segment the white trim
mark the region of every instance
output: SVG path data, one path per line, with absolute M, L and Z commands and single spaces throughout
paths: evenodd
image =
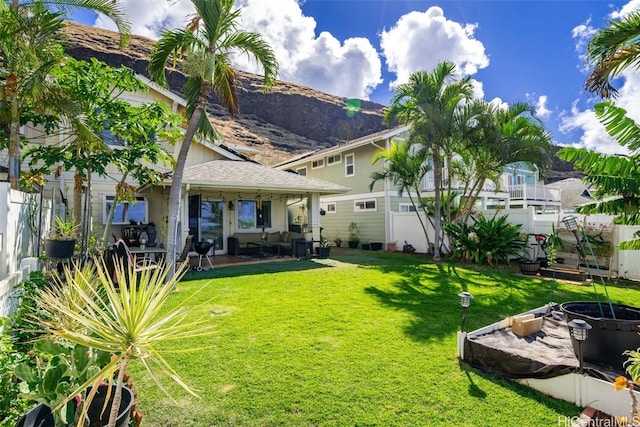
M 342 163 L 342 153 L 337 153 L 339 154 L 330 155 L 326 157 L 326 165 L 328 166 L 336 164 Z M 335 159 L 332 161 L 330 161 L 330 159 Z
M 365 198 L 367 199 L 362 199 L 354 200 L 353 205 L 353 212 L 357 213 L 362 212 L 375 212 L 378 210 L 377 207 L 377 198 Z M 366 205 L 371 202 L 373 202 L 374 206 L 375 207 L 369 208 Z M 363 204 L 363 207 L 361 209 L 356 206 L 359 204 Z
M 321 159 L 317 159 L 311 162 L 311 170 L 318 169 L 325 167 L 325 159 L 323 158 L 319 158 Z M 315 162 L 315 167 L 314 165 Z
M 337 203 L 335 202 L 329 202 L 324 206 L 326 207 L 325 212 L 326 210 L 326 214 L 335 214 L 337 211 Z M 328 207 L 332 206 L 333 208 L 333 210 L 332 210 Z
M 378 198 L 386 196 L 384 191 L 377 191 L 379 192 L 365 193 L 360 193 L 351 195 L 339 196 L 322 197 L 321 199 L 323 203 L 346 201 L 359 200 L 373 198 Z
M 184 107 L 186 107 L 187 104 L 185 99 L 166 89 L 160 86 L 141 74 L 136 73 L 135 76 L 151 89 L 159 93 Z
M 355 153 L 348 153 L 350 154 L 345 154 L 344 158 L 345 158 L 344 164 L 345 166 L 344 170 L 345 172 L 345 177 L 350 177 L 355 176 Z M 348 167 L 353 167 L 353 171 L 350 175 L 348 172 Z M 350 158 L 352 159 L 352 163 L 350 165 L 348 162 L 349 157 Z
M 347 150 L 351 151 L 356 148 L 370 144 L 379 141 L 387 140 L 403 133 L 411 129 L 411 125 L 406 125 L 364 136 L 363 137 L 342 143 L 330 148 L 313 151 L 301 155 L 294 158 L 274 165 L 273 167 L 280 169 L 284 169 L 293 168 L 297 164 L 305 163 L 319 157 L 324 157 L 333 153 L 341 153 Z
M 398 206 L 398 212 L 416 212 L 417 208 L 412 203 L 400 202 Z M 405 207 L 408 209 L 403 211 L 402 208 L 403 208 Z M 413 209 L 415 210 L 410 210 Z
M 116 195 L 112 193 L 102 193 L 101 196 L 102 223 L 103 225 L 107 223 L 107 219 L 109 212 L 107 206 L 109 202 L 114 203 Z M 136 196 L 136 204 L 140 203 L 144 203 L 144 219 L 143 223 L 149 223 L 149 202 L 147 198 L 143 196 Z M 114 220 L 111 225 L 129 225 L 130 223 L 127 217 L 124 222 L 117 222 Z M 129 203 L 126 201 L 122 201 L 117 204 Z M 111 200 L 107 200 L 107 198 L 111 198 Z

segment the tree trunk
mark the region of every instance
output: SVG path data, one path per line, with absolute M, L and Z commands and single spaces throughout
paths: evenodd
M 129 359 L 130 357 L 127 353 L 122 360 L 119 370 L 118 374 L 117 383 L 115 388 L 111 410 L 110 414 L 109 419 L 108 427 L 115 427 L 115 426 L 119 411 L 122 397 L 122 390 L 124 379 L 125 371 L 128 365 Z
M 188 127 L 177 157 L 169 197 L 167 233 L 167 262 L 174 267 L 168 270 L 167 281 L 171 279 L 175 272 L 175 266 L 177 243 L 177 225 L 180 214 L 181 190 L 184 170 L 190 145 L 195 136 L 198 124 L 205 111 L 206 102 L 211 88 L 209 83 L 203 81 L 203 85 L 201 91 L 196 107 L 188 123 Z
M 17 84 L 18 78 L 14 72 L 7 77 L 6 86 L 10 92 L 11 116 L 11 121 L 8 148 L 9 175 L 10 189 L 19 190 L 20 172 L 20 113 Z
M 432 144 L 432 155 L 434 163 L 433 170 L 434 174 L 434 232 L 435 230 L 433 260 L 437 262 L 441 261 L 440 252 L 441 215 L 441 196 L 442 166 L 440 161 L 439 148 L 436 144 Z
M 415 202 L 414 201 L 410 191 L 407 193 L 412 204 L 416 209 L 416 213 L 418 217 L 421 226 L 425 235 L 428 249 L 430 246 L 430 240 L 426 226 L 420 215 L 420 211 L 417 207 Z M 422 206 L 422 211 L 424 212 L 426 219 L 429 216 L 427 210 L 423 207 Z M 420 194 L 420 192 L 418 188 L 416 188 L 416 192 L 419 201 L 421 199 Z

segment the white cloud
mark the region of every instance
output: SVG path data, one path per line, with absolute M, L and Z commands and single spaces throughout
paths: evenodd
M 546 95 L 542 95 L 538 97 L 535 107 L 537 116 L 542 119 L 550 117 L 552 112 L 547 108 L 547 104 L 548 98 Z
M 611 19 L 617 19 L 622 18 L 626 16 L 632 12 L 637 12 L 640 8 L 640 0 L 631 0 L 619 10 L 615 10 L 610 14 Z
M 316 22 L 313 17 L 304 16 L 296 0 L 237 0 L 235 5 L 241 8 L 242 29 L 261 34 L 273 48 L 280 66 L 280 79 L 294 83 L 308 86 L 334 95 L 367 99 L 372 91 L 382 82 L 381 73 L 381 61 L 378 53 L 368 40 L 363 38 L 351 38 L 341 41 L 329 33 L 315 34 Z M 132 17 L 133 33 L 153 38 L 158 38 L 162 29 L 175 29 L 184 27 L 187 17 L 194 12 L 191 2 L 187 0 L 172 1 L 160 0 L 124 0 L 123 3 Z M 239 55 L 233 59 L 237 68 L 258 74 L 262 72 L 255 62 L 243 55 Z M 113 29 L 113 23 L 101 18 L 96 22 L 97 26 Z
M 585 23 L 577 26 L 572 29 L 572 37 L 576 44 L 576 49 L 577 53 L 582 62 L 578 67 L 579 70 L 583 72 L 589 72 L 589 69 L 587 61 L 587 47 L 589 42 L 593 37 L 596 31 L 597 30 L 590 25 L 590 20 L 587 20 Z
M 396 74 L 397 78 L 390 86 L 394 87 L 398 84 L 407 82 L 411 73 L 421 70 L 431 70 L 439 63 L 445 60 L 449 60 L 456 64 L 459 72 L 463 75 L 474 75 L 478 70 L 488 66 L 489 60 L 485 53 L 484 45 L 473 37 L 477 24 L 468 24 L 464 25 L 446 18 L 443 11 L 440 7 L 434 6 L 423 12 L 414 11 L 402 16 L 391 29 L 383 31 L 380 36 L 381 40 L 381 47 L 390 71 Z
M 574 132 L 580 135 L 575 144 L 591 150 L 606 153 L 628 153 L 627 149 L 621 146 L 607 134 L 604 128 L 595 115 L 592 104 L 593 100 L 582 107 L 577 99 L 573 104 L 570 112 L 565 112 L 560 115 L 560 122 L 559 131 L 566 133 Z M 637 94 L 640 90 L 640 74 L 634 69 L 627 69 L 618 80 L 621 84 L 618 95 L 614 100 L 617 106 L 625 109 L 629 117 L 640 123 L 640 106 L 637 102 Z M 584 55 L 586 54 L 586 45 L 596 32 L 588 20 L 585 24 L 573 28 L 572 36 L 576 42 L 576 49 Z M 632 0 L 620 9 L 611 13 L 610 19 L 618 19 L 625 16 L 629 13 L 640 8 L 640 0 Z M 588 74 L 589 70 L 584 68 L 584 72 Z M 603 28 L 609 24 L 604 23 Z
M 315 31 L 316 23 L 314 19 L 303 15 L 299 5 L 295 0 L 239 0 L 237 4 L 244 7 L 242 17 L 244 29 L 262 34 L 274 49 L 280 65 L 280 79 L 308 86 L 321 91 L 339 96 L 368 99 L 370 94 L 381 82 L 381 63 L 379 55 L 368 39 L 360 38 L 350 38 L 341 42 L 328 32 L 323 32 L 316 36 Z M 241 68 L 256 73 L 261 72 L 255 64 L 251 64 L 244 58 L 239 58 Z

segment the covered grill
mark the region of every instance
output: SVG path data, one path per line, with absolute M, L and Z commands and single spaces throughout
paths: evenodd
M 194 243 L 194 249 L 199 256 L 198 265 L 194 269 L 198 271 L 202 271 L 204 269 L 202 265 L 202 258 L 204 257 L 207 261 L 210 267 L 213 268 L 213 264 L 208 254 L 210 250 L 214 245 L 214 241 L 210 240 L 206 240 L 202 241 L 198 241 Z

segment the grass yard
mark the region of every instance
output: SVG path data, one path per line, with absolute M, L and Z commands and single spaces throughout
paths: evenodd
M 499 270 L 477 269 L 454 263 L 431 264 L 423 257 L 354 250 L 330 260 L 306 260 L 221 268 L 207 272 L 189 273 L 170 302 L 176 305 L 188 297 L 189 318 L 204 317 L 218 328 L 214 336 L 175 343 L 164 356 L 188 384 L 199 390 L 200 399 L 193 398 L 171 382 L 164 381 L 175 402 L 158 389 L 138 363 L 131 368 L 146 426 L 523 426 L 556 426 L 579 414 L 581 408 L 548 397 L 516 383 L 473 370 L 456 360 L 456 332 L 460 329 L 461 312 L 457 294 L 465 289 L 476 296 L 468 312 L 468 331 L 555 300 L 593 300 L 593 288 L 540 280 L 513 274 L 517 267 Z M 640 284 L 625 284 L 608 286 L 612 301 L 633 304 L 640 300 Z

